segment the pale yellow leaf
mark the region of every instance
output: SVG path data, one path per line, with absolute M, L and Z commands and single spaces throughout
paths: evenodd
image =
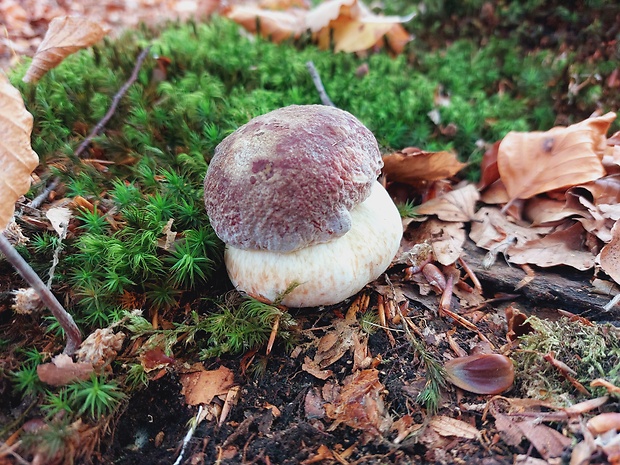
M 0 74 L 0 132 L 1 136 L 0 141 L 0 231 L 6 228 L 14 212 L 14 205 L 18 198 L 28 192 L 31 183 L 30 175 L 39 163 L 37 154 L 32 150 L 30 140 L 33 124 L 33 117 L 26 109 L 22 97 L 18 90 L 12 86 L 4 74 Z
M 103 28 L 96 22 L 83 17 L 73 16 L 56 17 L 51 21 L 45 36 L 38 48 L 24 78 L 24 82 L 36 82 L 51 69 L 59 65 L 67 56 L 98 42 L 107 34 L 107 30 Z

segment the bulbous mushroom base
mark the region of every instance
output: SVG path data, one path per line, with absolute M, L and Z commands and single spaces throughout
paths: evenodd
M 370 197 L 351 210 L 352 227 L 346 234 L 329 242 L 312 245 L 293 252 L 283 253 L 261 250 L 244 250 L 228 246 L 225 253 L 225 262 L 230 279 L 238 290 L 274 301 L 292 284 L 298 285 L 282 299 L 281 304 L 291 307 L 312 307 L 336 304 L 360 291 L 366 284 L 378 278 L 389 266 L 398 249 L 402 235 L 402 224 L 398 210 L 381 184 L 375 181 Z

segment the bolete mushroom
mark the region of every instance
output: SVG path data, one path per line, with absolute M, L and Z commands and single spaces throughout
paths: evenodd
M 383 164 L 376 140 L 371 132 L 350 113 L 333 107 L 318 105 L 293 105 L 256 117 L 227 137 L 217 146 L 205 178 L 205 206 L 215 232 L 226 244 L 225 261 L 230 279 L 238 290 L 273 301 L 289 290 L 281 299 L 281 304 L 292 307 L 306 307 L 336 304 L 356 293 L 386 270 L 397 251 L 402 234 L 400 215 L 387 192 L 377 180 Z

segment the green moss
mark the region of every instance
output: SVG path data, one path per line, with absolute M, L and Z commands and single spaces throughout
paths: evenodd
M 520 346 L 513 355 L 519 375 L 517 382 L 524 397 L 553 399 L 565 403 L 574 403 L 587 396 L 579 392 L 561 372 L 543 357 L 549 354 L 571 371 L 570 375 L 579 382 L 595 396 L 608 394 L 603 388 L 590 388 L 590 381 L 601 377 L 615 385 L 620 384 L 620 343 L 618 329 L 610 325 L 586 325 L 579 321 L 571 321 L 565 318 L 555 322 L 534 317 L 527 319 L 535 331 L 522 337 Z

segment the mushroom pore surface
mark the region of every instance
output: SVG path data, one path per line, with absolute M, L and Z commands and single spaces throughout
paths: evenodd
M 352 209 L 352 228 L 344 235 L 329 242 L 311 245 L 297 251 L 286 253 L 263 250 L 244 250 L 228 245 L 225 254 L 226 267 L 231 280 L 237 289 L 256 296 L 261 296 L 271 301 L 277 300 L 292 283 L 298 285 L 281 299 L 281 304 L 292 307 L 310 307 L 336 304 L 360 291 L 366 284 L 378 278 L 387 268 L 397 252 L 402 234 L 402 225 L 399 212 L 388 194 L 379 182 L 374 181 L 370 197 Z
M 383 164 L 376 140 L 371 132 L 350 113 L 333 107 L 318 105 L 294 105 L 279 109 L 255 118 L 224 139 L 216 149 L 205 178 L 205 206 L 215 233 L 226 243 L 236 248 L 288 252 L 315 244 L 324 243 L 341 236 L 351 229 L 351 217 L 350 210 L 367 198 Z

